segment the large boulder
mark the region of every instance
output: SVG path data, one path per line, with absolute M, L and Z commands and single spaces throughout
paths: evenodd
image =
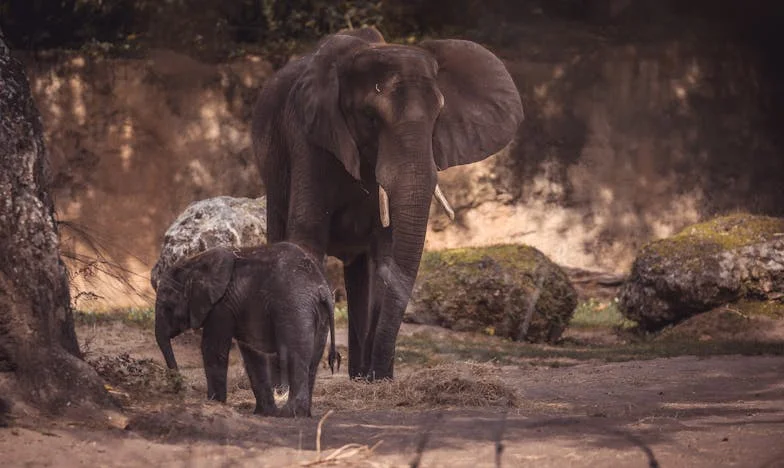
M 266 244 L 267 240 L 267 217 L 265 197 L 255 198 L 237 198 L 226 196 L 221 196 L 191 203 L 166 231 L 160 256 L 151 272 L 151 281 L 153 289 L 157 290 L 158 281 L 163 272 L 179 260 L 217 246 L 236 247 L 243 247 Z
M 166 231 L 160 255 L 151 272 L 151 281 L 153 289 L 157 290 L 158 281 L 164 271 L 179 260 L 216 246 L 237 247 L 248 247 L 267 243 L 267 218 L 265 197 L 255 198 L 237 198 L 226 196 L 220 196 L 191 203 Z M 342 262 L 329 256 L 326 263 L 326 276 L 336 295 L 336 300 L 345 300 Z
M 426 252 L 423 256 L 413 295 L 404 318 L 408 322 L 435 325 L 460 331 L 482 331 L 519 341 L 542 342 L 554 342 L 558 340 L 572 317 L 577 303 L 577 295 L 565 272 L 536 249 L 525 245 L 498 245 L 489 247 L 454 249 Z
M 765 301 L 777 301 L 784 297 L 784 219 L 742 214 L 734 214 L 691 226 L 672 237 L 652 242 L 643 248 L 633 264 L 631 273 L 620 293 L 620 307 L 625 317 L 637 321 L 644 330 L 654 331 L 722 305 L 740 300 Z

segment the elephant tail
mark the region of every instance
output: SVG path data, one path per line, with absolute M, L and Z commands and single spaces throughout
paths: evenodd
M 328 319 L 329 321 L 330 345 L 328 356 L 328 364 L 333 375 L 337 369 L 339 372 L 342 356 L 336 350 L 334 308 L 334 294 L 327 291 L 322 299 L 326 304 L 329 311 Z

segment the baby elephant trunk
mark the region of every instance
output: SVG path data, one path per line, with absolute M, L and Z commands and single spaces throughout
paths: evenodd
M 168 325 L 164 320 L 156 320 L 156 340 L 159 347 L 160 348 L 168 368 L 176 371 L 178 367 L 174 355 L 171 343 L 171 340 Z

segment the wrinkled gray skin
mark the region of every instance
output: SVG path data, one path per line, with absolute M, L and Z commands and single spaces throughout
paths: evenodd
M 349 373 L 352 378 L 384 379 L 393 377 L 395 343 L 405 308 L 409 300 L 423 249 L 430 205 L 439 170 L 484 159 L 510 144 L 524 115 L 517 88 L 500 59 L 474 42 L 454 40 L 425 41 L 416 46 L 390 45 L 375 29 L 361 29 L 326 37 L 314 52 L 286 65 L 266 82 L 254 111 L 253 144 L 267 193 L 269 242 L 289 240 L 308 249 L 319 259 L 328 254 L 343 260 L 349 319 Z M 379 186 L 388 194 L 390 224 L 385 228 L 380 220 Z
M 190 328 L 202 328 L 202 353 L 207 383 L 209 399 L 226 402 L 228 358 L 233 337 L 237 340 L 256 400 L 255 412 L 262 415 L 309 416 L 316 372 L 326 343 L 327 331 L 331 333 L 329 364 L 331 369 L 336 358 L 334 335 L 334 300 L 319 266 L 309 254 L 294 244 L 284 242 L 276 244 L 235 250 L 217 247 L 179 262 L 164 273 L 160 280 L 156 300 L 156 339 L 169 369 L 178 369 L 170 339 Z M 280 368 L 289 385 L 289 400 L 280 413 L 274 404 L 272 379 L 266 358 L 277 353 Z

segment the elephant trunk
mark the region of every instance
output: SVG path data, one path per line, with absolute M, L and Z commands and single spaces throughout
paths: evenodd
M 390 226 L 389 202 L 389 198 L 387 193 L 383 186 L 379 185 L 379 205 L 380 221 L 383 227 L 386 228 Z M 445 211 L 451 221 L 455 221 L 455 213 L 439 186 L 437 183 L 434 190 L 434 195 L 436 199 Z
M 168 323 L 160 317 L 156 317 L 155 329 L 156 339 L 157 343 L 162 353 L 168 368 L 176 371 L 178 367 L 174 355 L 171 343 L 171 337 Z
M 443 198 L 439 189 L 436 195 L 437 173 L 432 151 L 432 127 L 417 121 L 411 121 L 398 126 L 388 133 L 382 133 L 379 142 L 379 154 L 376 175 L 379 185 L 379 213 L 383 226 L 391 226 L 393 242 L 393 259 L 404 275 L 410 277 L 412 283 L 418 269 L 424 242 L 431 201 L 435 195 L 440 202 Z M 405 284 L 404 289 L 414 286 Z

